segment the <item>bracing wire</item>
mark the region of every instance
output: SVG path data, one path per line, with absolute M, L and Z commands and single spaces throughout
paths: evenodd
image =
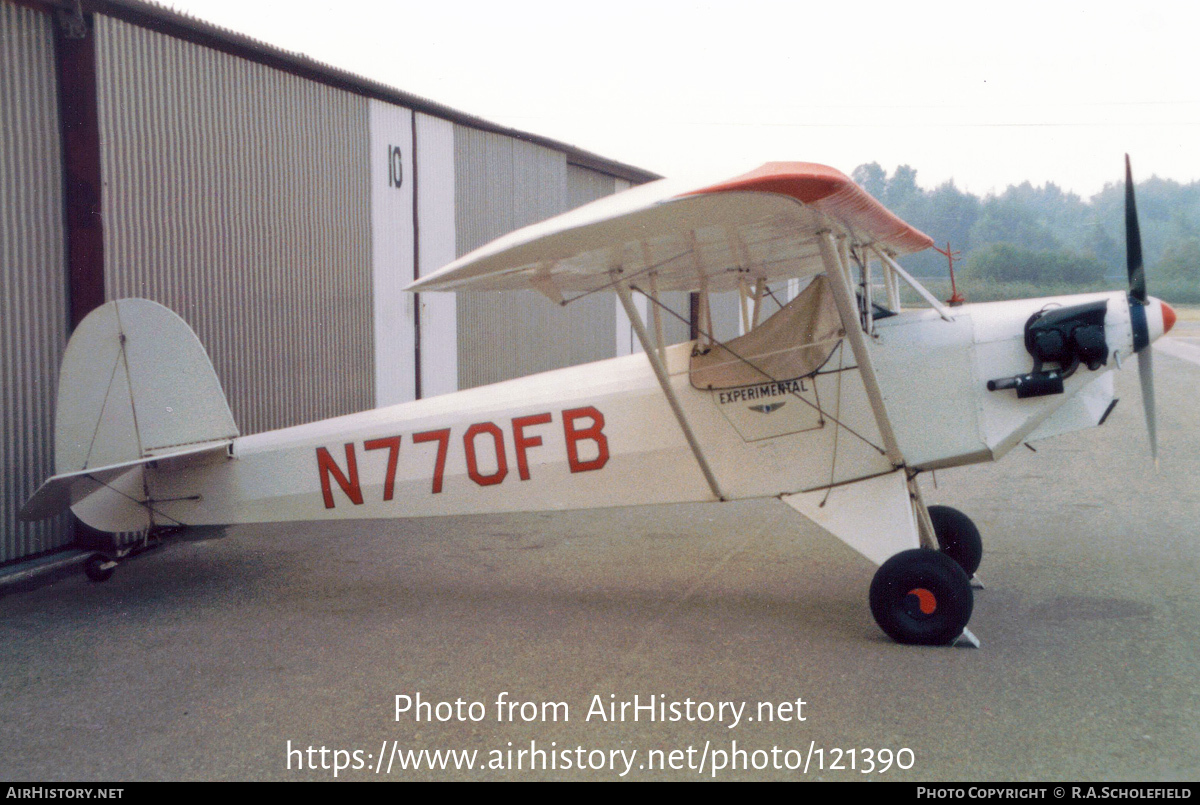
M 818 507 L 824 507 L 829 497 L 835 482 L 838 445 L 839 426 L 835 425 L 833 436 L 833 444 L 829 485 Z M 837 346 L 839 369 L 837 375 L 836 398 L 835 408 L 839 416 L 840 414 L 842 371 L 844 360 L 843 341 Z
M 793 396 L 818 412 L 823 418 L 827 417 L 837 425 L 882 454 L 886 455 L 886 451 L 838 419 L 830 415 L 820 406 L 819 401 L 815 404 L 795 392 L 788 392 Z M 763 376 L 767 382 L 779 382 L 779 380 L 763 369 L 733 350 L 724 342 L 719 341 L 710 334 L 698 328 L 698 332 L 712 343 L 722 348 L 735 358 Z M 629 285 L 632 289 L 641 293 L 649 299 L 656 305 L 683 323 L 690 326 L 691 322 L 653 296 L 647 294 L 635 286 Z M 838 373 L 839 395 L 839 410 L 840 408 L 840 393 L 841 373 L 840 369 Z M 840 341 L 837 350 L 841 351 Z

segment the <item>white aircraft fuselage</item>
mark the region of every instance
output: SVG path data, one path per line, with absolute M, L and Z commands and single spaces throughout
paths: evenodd
M 227 449 L 176 460 L 169 469 L 142 464 L 75 505 L 75 513 L 91 526 L 113 532 L 176 524 L 195 525 L 558 510 L 716 500 L 644 355 L 640 353 L 232 440 Z M 932 310 L 910 310 L 876 320 L 868 343 L 880 389 L 906 466 L 913 471 L 995 460 L 1024 440 L 1095 425 L 1112 399 L 1111 370 L 1134 350 L 1128 300 L 1125 292 L 962 305 L 948 322 Z M 838 348 L 815 376 L 725 390 L 695 389 L 688 380 L 693 341 L 664 350 L 670 382 L 704 450 L 724 499 L 784 496 L 889 474 L 894 471 L 850 348 Z M 1030 372 L 1032 360 L 1024 339 L 1026 321 L 1040 309 L 1104 300 L 1107 364 L 1093 372 L 1083 365 L 1063 381 L 1063 393 L 1019 399 L 1013 389 L 988 391 L 988 380 Z M 1163 333 L 1162 304 L 1153 299 L 1146 308 L 1151 341 Z

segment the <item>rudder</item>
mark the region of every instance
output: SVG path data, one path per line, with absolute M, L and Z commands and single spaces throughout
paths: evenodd
M 64 356 L 59 381 L 55 431 L 55 473 L 62 474 L 133 461 L 191 445 L 235 438 L 240 435 L 210 360 L 201 342 L 183 319 L 164 306 L 146 299 L 123 299 L 107 303 L 89 314 L 73 333 Z

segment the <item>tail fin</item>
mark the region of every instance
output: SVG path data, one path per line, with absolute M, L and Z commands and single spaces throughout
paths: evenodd
M 28 519 L 47 516 L 95 491 L 99 482 L 108 487 L 108 478 L 136 471 L 146 462 L 223 445 L 239 435 L 213 366 L 198 338 L 181 318 L 164 306 L 145 299 L 125 299 L 105 304 L 88 315 L 71 336 L 60 371 L 55 428 L 55 474 L 26 505 L 21 514 Z
M 126 299 L 108 303 L 90 313 L 75 331 L 67 347 L 60 374 L 55 427 L 55 472 L 60 474 L 112 465 L 148 457 L 164 449 L 238 437 L 239 433 L 207 353 L 186 322 L 164 306 L 145 299 Z

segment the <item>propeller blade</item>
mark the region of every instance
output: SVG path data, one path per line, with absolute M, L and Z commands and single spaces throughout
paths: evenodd
M 1129 295 L 1131 299 L 1143 305 L 1147 303 L 1147 295 L 1140 234 L 1129 155 L 1126 153 L 1125 204 L 1125 217 Z
M 1125 154 L 1125 214 L 1130 320 L 1133 333 L 1133 348 L 1138 357 L 1138 367 L 1142 399 L 1152 456 L 1157 467 L 1158 462 L 1155 394 L 1153 379 L 1153 364 L 1146 311 L 1148 302 L 1141 241 L 1129 155 Z
M 1138 366 L 1142 397 L 1152 456 L 1157 467 L 1158 460 L 1157 443 L 1155 394 L 1153 380 L 1152 349 L 1147 348 L 1138 353 Z

